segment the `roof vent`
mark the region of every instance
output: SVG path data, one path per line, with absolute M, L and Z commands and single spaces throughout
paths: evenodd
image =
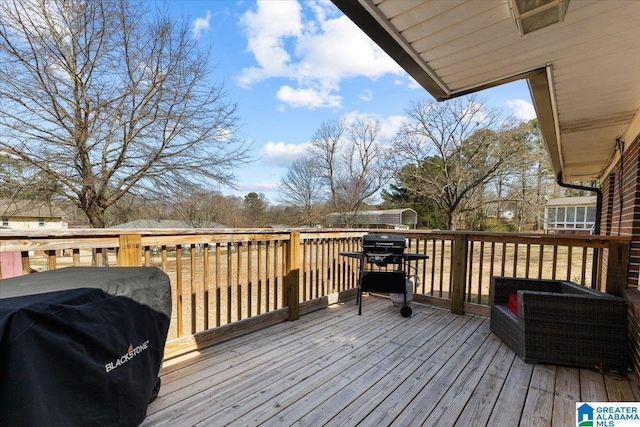
M 559 22 L 563 22 L 569 4 L 569 0 L 508 0 L 510 9 L 521 36 L 531 32 Z

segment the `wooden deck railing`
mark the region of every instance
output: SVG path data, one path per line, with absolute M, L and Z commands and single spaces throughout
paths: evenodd
M 389 233 L 400 233 L 408 238 L 410 251 L 428 254 L 430 259 L 414 263 L 419 279 L 417 300 L 423 295 L 429 302 L 443 304 L 441 300 L 455 313 L 469 311 L 487 314 L 488 310 L 476 307 L 488 305 L 491 276 L 501 276 L 556 279 L 568 280 L 614 294 L 620 294 L 626 283 L 630 237 L 534 234 L 467 232 L 439 232 L 402 231 Z
M 173 353 L 235 335 L 254 328 L 289 319 L 294 320 L 302 313 L 324 306 L 335 300 L 355 296 L 359 266 L 357 260 L 339 255 L 343 251 L 360 250 L 360 239 L 368 230 L 242 230 L 218 229 L 140 230 L 91 229 L 87 230 L 67 230 L 51 233 L 8 231 L 0 235 L 0 252 L 20 252 L 24 271 L 38 271 L 70 266 L 112 265 L 129 266 L 157 266 L 169 275 L 172 285 L 173 311 L 169 339 L 169 352 Z M 595 278 L 599 289 L 616 294 L 625 286 L 630 237 L 620 237 L 464 232 L 371 230 L 371 232 L 402 234 L 408 238 L 408 252 L 419 252 L 430 256 L 427 260 L 411 262 L 410 273 L 419 280 L 414 299 L 448 307 L 455 313 L 469 312 L 486 315 L 490 280 L 493 275 L 564 279 L 590 286 Z

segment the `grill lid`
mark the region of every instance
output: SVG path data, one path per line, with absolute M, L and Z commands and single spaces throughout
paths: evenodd
M 362 246 L 363 252 L 366 258 L 367 262 L 382 266 L 389 264 L 401 264 L 404 258 L 398 255 L 403 255 L 406 247 L 406 242 L 404 236 L 398 235 L 363 235 Z
M 363 252 L 368 253 L 383 253 L 402 254 L 406 247 L 405 237 L 400 235 L 364 235 L 362 241 Z

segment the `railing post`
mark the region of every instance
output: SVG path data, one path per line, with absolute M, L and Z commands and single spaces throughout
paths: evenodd
M 460 233 L 462 234 L 456 234 L 453 241 L 453 259 L 451 267 L 452 273 L 451 311 L 455 314 L 464 314 L 464 300 L 466 276 L 468 247 L 466 234 Z
M 284 299 L 284 305 L 289 307 L 289 320 L 296 320 L 300 317 L 299 294 L 299 287 L 300 263 L 299 259 L 300 239 L 300 231 L 294 231 L 290 233 L 290 237 L 286 247 L 285 274 Z
M 142 254 L 141 235 L 130 234 L 119 235 L 119 247 L 117 255 L 117 266 L 121 266 L 142 267 Z
M 21 256 L 22 270 L 23 274 L 29 274 L 31 271 L 29 253 L 28 251 L 21 251 Z
M 606 276 L 603 291 L 609 294 L 621 296 L 623 291 L 626 287 L 629 256 L 629 251 L 630 247 L 629 243 L 614 241 L 610 241 L 609 244 L 606 271 Z

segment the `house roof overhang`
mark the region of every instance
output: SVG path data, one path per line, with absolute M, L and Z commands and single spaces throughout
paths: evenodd
M 616 140 L 632 142 L 640 133 L 640 0 L 623 0 L 608 2 L 593 0 L 572 0 L 564 21 L 521 36 L 512 17 L 507 0 L 460 1 L 455 0 L 332 0 L 334 4 L 386 52 L 439 102 L 520 79 L 527 80 L 554 171 L 566 181 L 583 181 L 603 178 L 618 155 Z

